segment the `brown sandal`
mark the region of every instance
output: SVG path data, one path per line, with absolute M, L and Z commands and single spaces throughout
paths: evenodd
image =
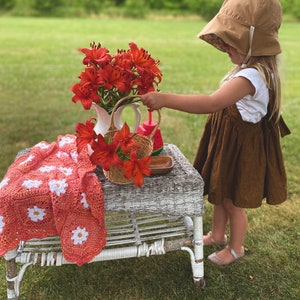
M 212 231 L 208 232 L 208 234 L 203 236 L 203 244 L 204 246 L 211 245 L 225 245 L 227 242 L 227 237 L 225 234 L 223 240 L 220 242 L 215 241 L 212 236 L 212 232 L 210 232 Z

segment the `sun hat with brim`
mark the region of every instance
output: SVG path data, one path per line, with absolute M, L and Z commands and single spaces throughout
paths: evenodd
M 281 25 L 282 17 L 282 11 L 281 6 L 278 0 L 225 0 L 216 16 L 207 24 L 197 36 L 215 47 L 219 50 L 226 52 L 226 45 L 231 46 L 239 51 L 240 53 L 249 56 L 272 56 L 281 53 L 281 48 L 278 39 L 278 31 Z

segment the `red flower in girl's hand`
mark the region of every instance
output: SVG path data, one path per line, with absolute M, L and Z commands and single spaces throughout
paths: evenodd
M 119 147 L 119 143 L 118 142 L 114 140 L 110 143 L 107 143 L 104 137 L 100 134 L 97 136 L 97 140 L 92 141 L 91 148 L 95 151 L 91 154 L 90 158 L 91 162 L 95 165 L 102 165 L 103 169 L 107 171 L 108 171 L 110 166 L 113 165 L 117 166 L 122 167 L 123 163 L 119 156 L 118 157 L 117 151 Z
M 125 122 L 121 130 L 116 132 L 113 139 L 120 143 L 119 144 L 121 148 L 122 151 L 127 154 L 128 152 L 129 154 L 131 150 L 138 149 L 139 147 L 139 146 L 133 138 L 135 135 L 134 133 L 130 133 L 130 129 L 126 122 Z
M 143 157 L 145 158 L 138 159 L 136 151 L 131 151 L 130 156 L 130 160 L 126 161 L 125 160 L 123 166 L 124 174 L 125 178 L 129 179 L 132 178 L 134 182 L 137 187 L 141 187 L 143 185 L 144 179 L 144 175 L 149 176 L 151 175 L 151 171 L 149 167 L 151 161 L 151 157 L 149 156 Z
M 86 147 L 86 145 L 91 143 L 97 136 L 94 130 L 94 123 L 91 122 L 96 120 L 94 119 L 96 118 L 90 118 L 86 120 L 86 124 L 85 125 L 82 123 L 77 123 L 76 126 L 77 139 L 76 140 L 78 152 L 81 152 L 84 147 Z

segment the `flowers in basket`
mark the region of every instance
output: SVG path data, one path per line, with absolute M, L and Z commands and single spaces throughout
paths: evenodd
M 141 95 L 156 89 L 162 78 L 162 74 L 158 66 L 160 62 L 151 57 L 147 50 L 138 47 L 135 43 L 131 42 L 128 50 L 119 50 L 112 56 L 107 48 L 102 47 L 100 43 L 96 44 L 92 42 L 90 49 L 84 48 L 79 49 L 85 56 L 82 61 L 85 68 L 79 75 L 80 82 L 72 85 L 71 90 L 74 94 L 71 101 L 76 102 L 80 101 L 84 109 L 89 110 L 93 102 L 96 103 L 110 114 L 113 121 L 114 117 L 113 114 L 121 99 L 122 105 L 138 101 L 136 95 Z M 105 134 L 96 134 L 94 130 L 94 118 L 89 118 L 85 124 L 77 123 L 76 128 L 78 153 L 85 147 L 90 147 L 93 152 L 90 156 L 91 162 L 95 165 L 101 165 L 105 174 L 121 172 L 121 177 L 129 182 L 133 181 L 137 187 L 141 187 L 144 180 L 144 175 L 149 176 L 151 172 L 149 166 L 151 160 L 150 156 L 153 149 L 153 143 L 150 150 L 144 151 L 143 147 L 146 148 L 144 138 L 135 133 L 131 133 L 126 122 L 121 129 L 109 135 Z
M 112 56 L 107 48 L 102 47 L 100 43 L 96 44 L 92 42 L 90 49 L 84 48 L 79 49 L 85 56 L 82 62 L 86 69 L 78 75 L 80 82 L 72 85 L 71 89 L 74 94 L 71 101 L 76 102 L 80 101 L 86 110 L 90 109 L 92 102 L 98 103 L 98 105 L 102 107 L 110 114 L 118 100 L 128 95 L 141 95 L 154 90 L 161 81 L 162 74 L 158 66 L 160 62 L 151 57 L 147 50 L 138 47 L 135 43 L 131 42 L 128 50 L 117 50 L 117 53 Z
M 81 123 L 77 123 L 76 127 L 78 152 L 82 151 L 82 149 L 89 145 L 93 151 L 90 157 L 91 162 L 96 165 L 102 165 L 103 171 L 109 171 L 113 168 L 116 168 L 121 171 L 123 176 L 128 180 L 132 179 L 134 183 L 137 187 L 141 187 L 144 181 L 144 175 L 148 176 L 152 173 L 149 167 L 151 160 L 151 156 L 147 155 L 141 158 L 138 158 L 137 152 L 140 147 L 135 138 L 136 134 L 130 132 L 129 126 L 125 122 L 121 130 L 115 132 L 112 137 L 108 136 L 96 135 L 93 122 L 94 118 L 91 118 L 86 121 L 86 124 Z

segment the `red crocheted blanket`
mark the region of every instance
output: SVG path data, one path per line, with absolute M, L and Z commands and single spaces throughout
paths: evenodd
M 18 157 L 10 167 L 0 184 L 0 256 L 4 255 L 8 251 L 17 247 L 20 241 L 24 241 L 34 238 L 42 238 L 53 235 L 60 235 L 63 255 L 69 262 L 75 262 L 79 265 L 88 262 L 96 255 L 100 253 L 106 242 L 106 234 L 104 222 L 104 197 L 101 184 L 94 173 L 95 166 L 91 164 L 87 151 L 83 151 L 78 155 L 76 147 L 76 137 L 72 135 L 58 136 L 57 142 L 50 143 L 42 142 L 38 143 L 26 154 Z

